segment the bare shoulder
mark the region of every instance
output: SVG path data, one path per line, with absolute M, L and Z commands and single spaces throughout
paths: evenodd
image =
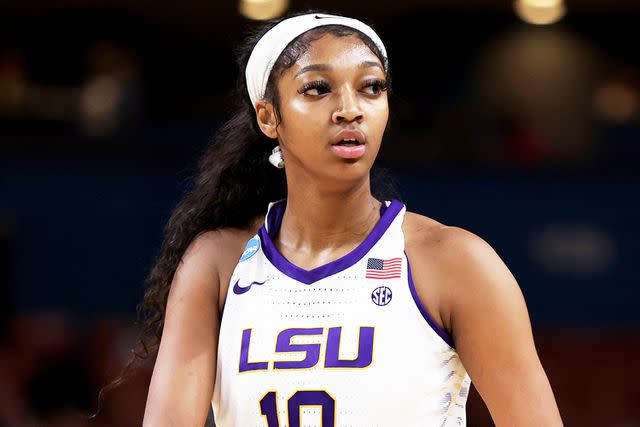
M 442 268 L 454 268 L 458 269 L 463 266 L 489 267 L 497 261 L 497 254 L 487 242 L 476 234 L 462 228 L 443 224 L 433 219 L 415 213 L 407 212 L 403 226 L 406 247 L 420 257 L 427 257 Z
M 245 228 L 233 228 L 229 227 L 205 232 L 197 236 L 186 249 L 178 266 L 174 280 L 174 286 L 180 287 L 197 287 L 199 292 L 206 292 L 208 297 L 216 296 L 209 301 L 218 301 L 221 307 L 228 283 L 234 268 L 243 251 L 247 241 L 256 233 L 260 225 L 257 218 L 251 225 Z M 177 280 L 181 278 L 187 280 Z
M 245 244 L 252 236 L 256 234 L 261 224 L 257 218 L 246 228 L 239 228 L 227 227 L 209 231 L 202 233 L 195 238 L 188 247 L 185 252 L 182 261 L 184 263 L 194 260 L 200 261 L 213 267 L 215 265 L 223 265 L 228 258 L 233 258 L 237 261 L 236 255 L 241 254 Z
M 486 241 L 477 235 L 460 227 L 445 225 L 435 220 L 415 213 L 407 212 L 403 225 L 406 252 L 410 263 L 415 288 L 423 304 L 436 322 L 448 332 L 453 333 L 455 313 L 467 304 L 483 299 L 500 292 L 499 287 L 512 287 L 515 283 L 509 271 L 493 249 Z
M 239 247 L 246 243 L 246 240 L 254 234 L 247 229 L 231 228 L 223 228 L 205 232 L 197 236 L 186 249 L 182 259 L 182 263 L 186 263 L 192 260 L 202 260 L 205 264 L 216 265 L 220 265 L 219 261 L 231 252 L 237 251 Z
M 469 245 L 482 240 L 476 235 L 460 227 L 446 225 L 429 217 L 412 212 L 406 212 L 403 227 L 407 245 L 411 245 L 428 249 L 436 244 L 439 250 L 448 247 L 460 245 Z

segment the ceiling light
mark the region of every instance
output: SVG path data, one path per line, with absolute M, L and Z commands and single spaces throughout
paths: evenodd
M 566 12 L 566 6 L 563 0 L 516 0 L 514 6 L 516 12 L 521 19 L 528 23 L 536 25 L 549 25 L 557 22 L 565 16 Z
M 239 7 L 239 12 L 245 17 L 254 20 L 267 20 L 276 18 L 283 15 L 287 9 L 289 4 L 289 0 L 240 0 Z

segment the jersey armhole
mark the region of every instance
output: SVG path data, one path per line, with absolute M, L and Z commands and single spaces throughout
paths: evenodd
M 415 304 L 425 320 L 431 328 L 447 345 L 453 349 L 455 349 L 455 344 L 450 334 L 449 334 L 435 322 L 422 302 L 418 294 L 413 281 L 409 259 L 405 250 L 404 254 L 407 264 L 408 285 Z

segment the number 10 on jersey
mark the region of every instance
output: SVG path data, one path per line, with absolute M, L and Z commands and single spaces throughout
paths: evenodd
M 301 407 L 306 406 L 321 407 L 322 427 L 335 427 L 335 399 L 325 391 L 311 390 L 305 390 L 303 391 L 298 391 L 291 396 L 287 402 L 288 427 L 301 427 Z M 268 427 L 280 427 L 278 416 L 277 399 L 276 392 L 270 390 L 260 401 L 261 414 L 266 417 Z

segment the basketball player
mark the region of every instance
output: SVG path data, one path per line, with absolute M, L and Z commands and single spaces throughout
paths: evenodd
M 252 37 L 241 63 L 243 74 L 240 111 L 226 124 L 201 162 L 200 176 L 169 222 L 163 251 L 152 274 L 145 304 L 151 315 L 145 326 L 151 349 L 161 335 L 144 418 L 144 426 L 202 426 L 212 405 L 217 427 L 281 426 L 423 426 L 436 427 L 465 425 L 465 404 L 472 377 L 497 426 L 550 427 L 563 425 L 550 386 L 536 353 L 525 303 L 516 281 L 490 245 L 471 233 L 411 212 L 398 199 L 380 200 L 371 194 L 370 173 L 387 125 L 389 64 L 384 44 L 370 26 L 346 17 L 312 13 L 287 18 Z

